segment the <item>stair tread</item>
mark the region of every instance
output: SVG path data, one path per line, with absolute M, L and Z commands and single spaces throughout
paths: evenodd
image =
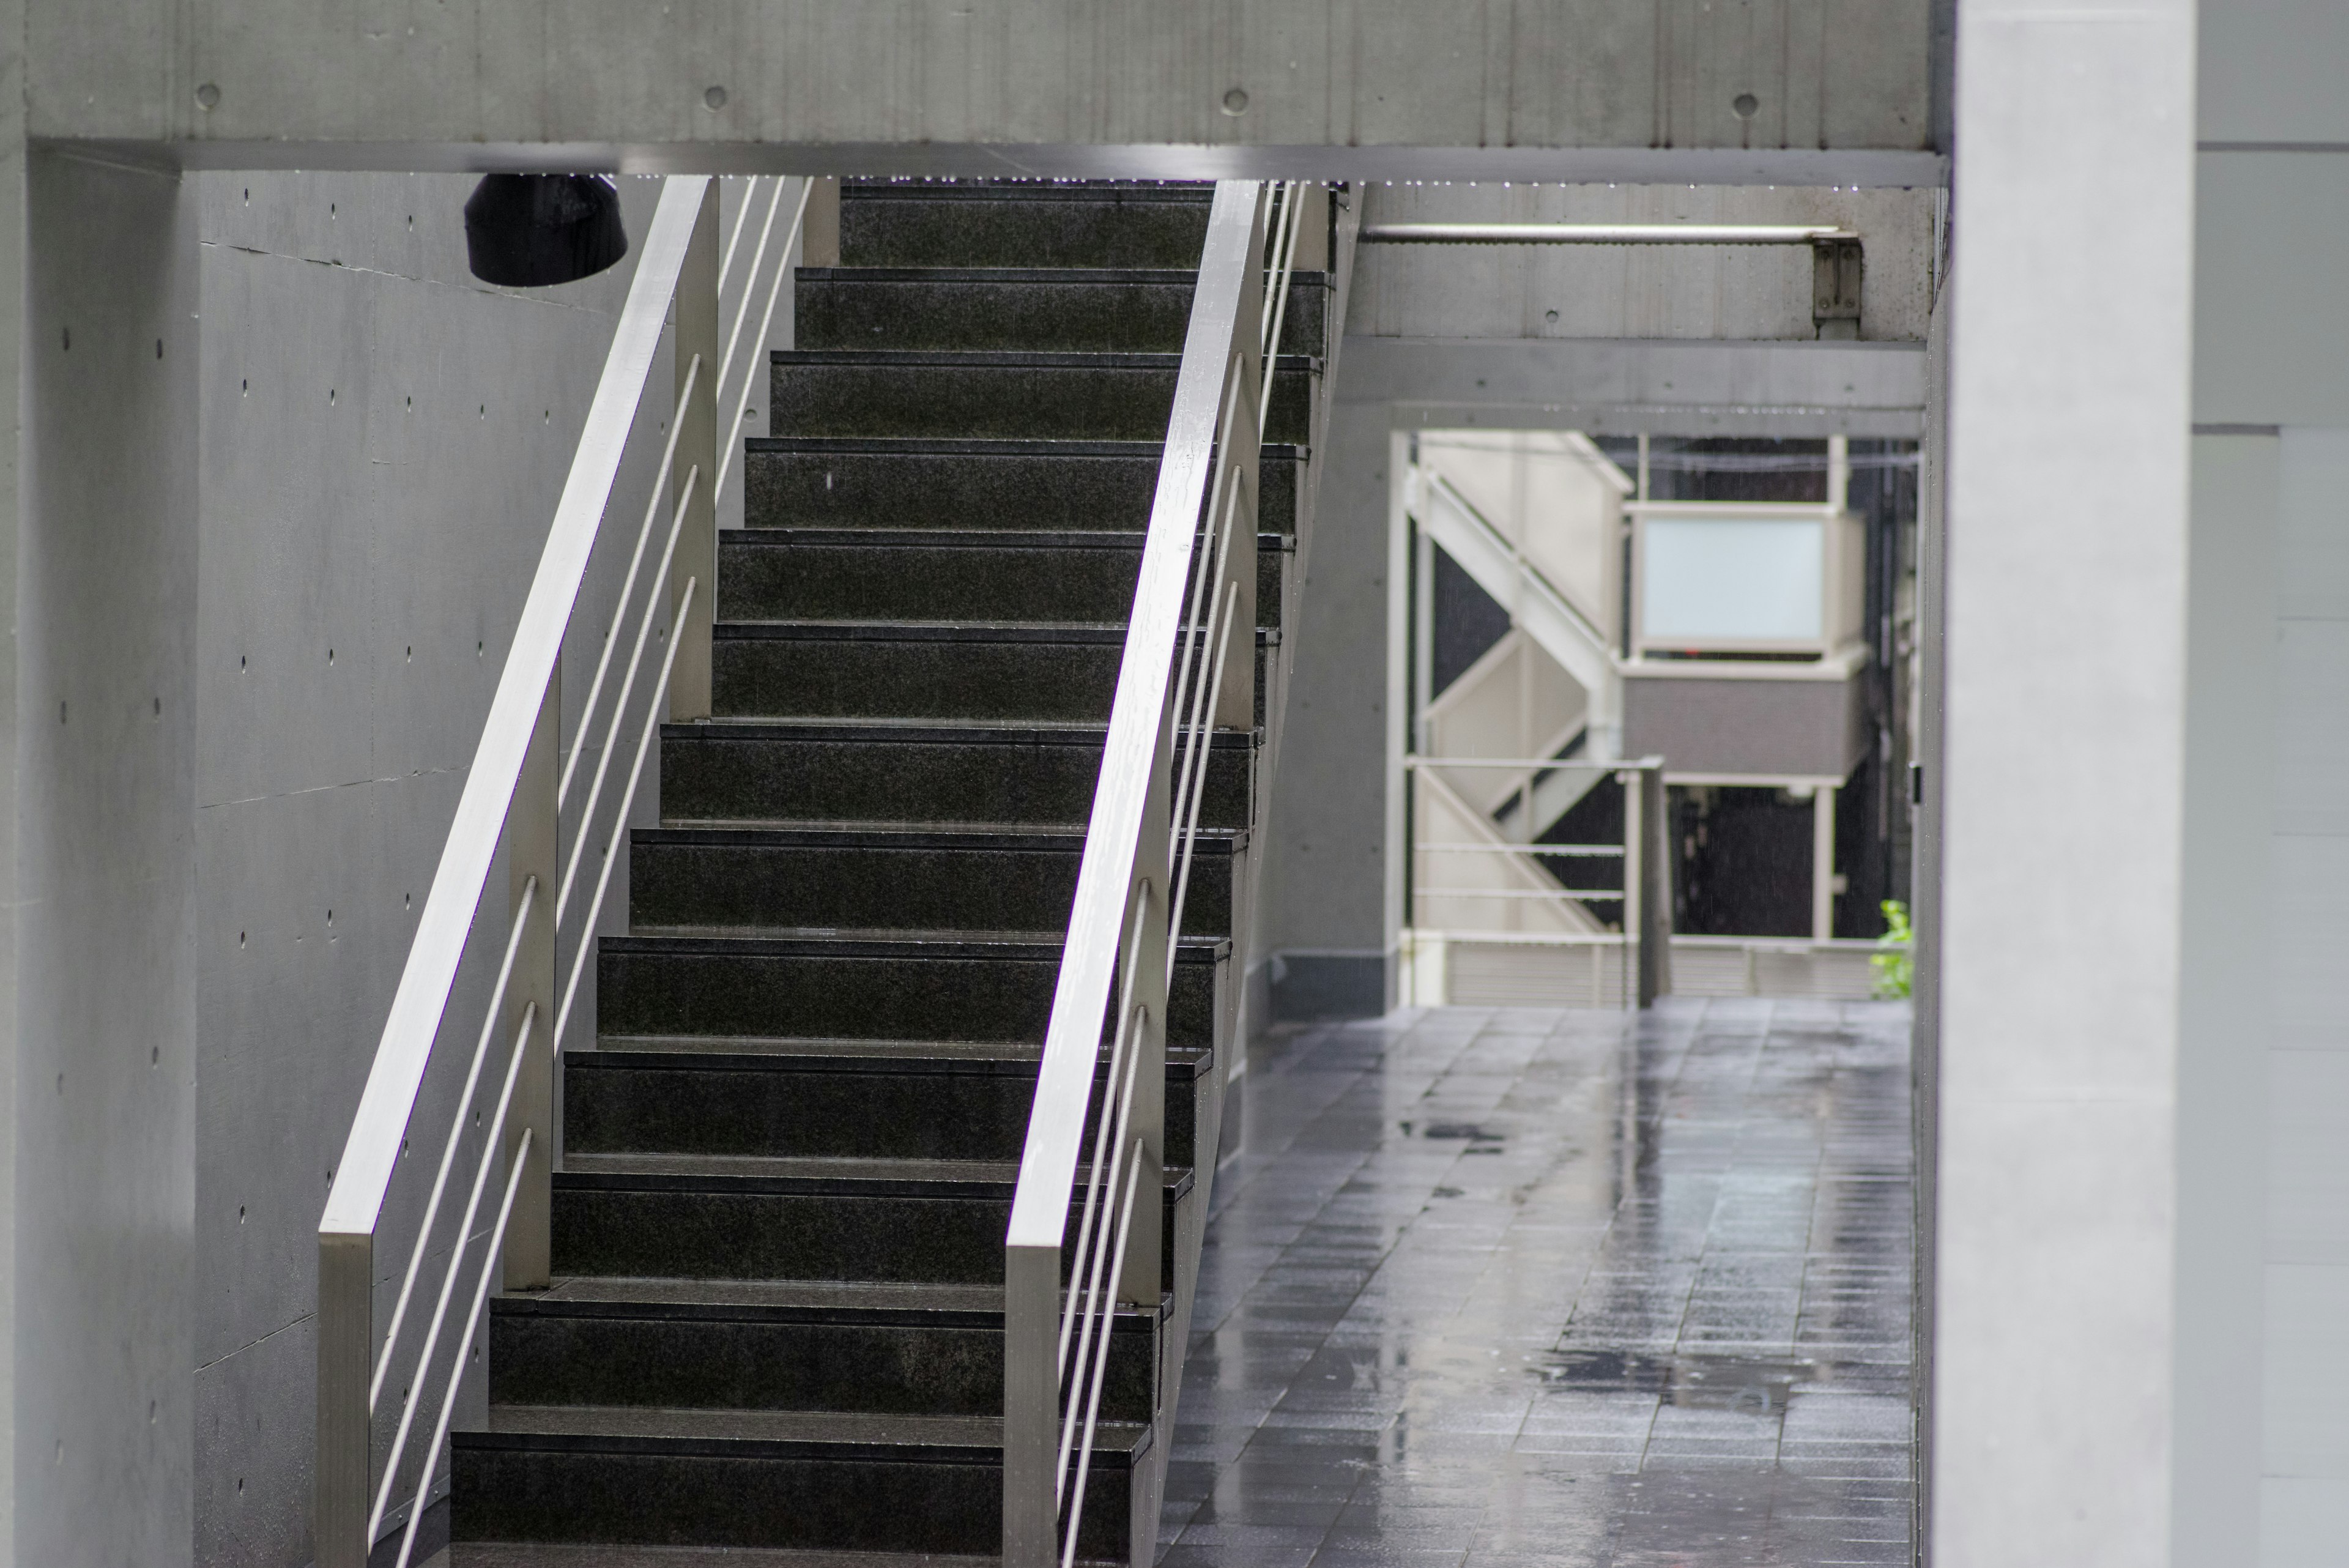
M 1058 961 L 1065 943 L 1065 932 L 1008 934 L 972 932 L 845 931 L 817 929 L 787 930 L 731 928 L 606 935 L 599 940 L 605 951 L 640 951 L 702 948 L 719 952 L 767 953 L 782 956 L 918 957 Z M 1180 940 L 1178 961 L 1206 962 L 1224 956 L 1230 947 L 1229 938 L 1186 935 Z
M 861 1194 L 949 1197 L 1009 1196 L 1019 1178 L 1018 1160 L 961 1160 L 630 1152 L 567 1154 L 564 1168 L 553 1178 L 557 1187 L 609 1188 L 645 1183 L 665 1186 L 757 1183 L 762 1189 L 809 1191 L 850 1196 Z M 1164 1171 L 1164 1185 L 1177 1196 L 1188 1189 L 1194 1173 L 1187 1168 L 1174 1167 Z M 1075 1180 L 1080 1189 L 1089 1178 L 1089 1166 L 1079 1165 Z
M 719 715 L 699 720 L 663 722 L 662 739 L 691 739 L 705 736 L 905 742 L 925 743 L 1099 744 L 1106 740 L 1107 723 L 1100 721 L 968 719 L 947 717 L 740 715 Z M 1257 730 L 1218 726 L 1210 743 L 1218 749 L 1240 749 L 1256 743 Z M 1188 734 L 1189 725 L 1178 729 L 1178 734 Z
M 731 844 L 821 847 L 864 846 L 936 849 L 1081 851 L 1087 835 L 1082 827 L 1000 824 L 947 825 L 912 823 L 847 823 L 748 820 L 722 823 L 677 821 L 632 830 L 636 842 L 652 844 Z M 1246 846 L 1246 829 L 1203 827 L 1198 830 L 1201 842 L 1224 850 Z
M 971 349 L 889 349 L 859 348 L 848 349 L 771 349 L 771 363 L 777 366 L 948 367 L 972 369 L 1123 369 L 1162 371 L 1178 370 L 1184 355 L 1179 352 Z M 1277 356 L 1277 370 L 1310 372 L 1321 366 L 1320 357 L 1286 354 Z M 1132 446 L 1164 444 L 1134 441 Z
M 920 1457 L 926 1453 L 945 1458 L 976 1449 L 1000 1451 L 1002 1421 L 999 1417 L 904 1415 L 855 1412 L 678 1408 L 632 1407 L 492 1405 L 486 1431 L 465 1434 L 470 1446 L 494 1446 L 498 1438 L 639 1441 L 650 1444 L 757 1444 Z M 1102 1423 L 1095 1432 L 1096 1455 L 1134 1457 L 1149 1447 L 1149 1428 L 1143 1425 Z
M 999 1557 L 895 1552 L 714 1546 L 652 1546 L 596 1543 L 543 1543 L 460 1542 L 419 1563 L 419 1568 L 999 1568 Z
M 1012 530 L 887 526 L 853 527 L 834 526 L 809 527 L 792 524 L 756 524 L 728 532 L 721 542 L 730 548 L 841 547 L 878 549 L 1067 550 L 1115 550 L 1136 554 L 1144 548 L 1148 538 L 1144 529 L 1016 531 Z M 1293 541 L 1286 535 L 1260 530 L 1257 535 L 1259 551 L 1293 549 Z
M 653 1056 L 682 1065 L 749 1066 L 752 1062 L 793 1070 L 1004 1072 L 1024 1076 L 1041 1060 L 1041 1044 L 728 1036 L 605 1035 L 593 1050 L 570 1052 L 564 1060 L 572 1067 L 637 1065 L 636 1058 Z M 1166 1051 L 1169 1075 L 1190 1076 L 1206 1070 L 1214 1061 L 1213 1050 L 1169 1044 Z M 1103 1044 L 1100 1060 L 1105 1066 L 1111 1047 Z
M 999 1326 L 1004 1308 L 1000 1286 L 959 1283 L 818 1281 L 756 1281 L 620 1276 L 558 1278 L 548 1290 L 493 1297 L 492 1310 L 503 1315 L 664 1315 L 821 1322 L 903 1319 L 916 1323 L 965 1318 L 973 1326 Z M 1146 1326 L 1152 1315 L 1148 1308 L 1119 1303 L 1120 1322 Z M 1171 1295 L 1159 1304 L 1160 1316 L 1171 1310 Z
M 1004 621 L 949 620 L 945 621 L 773 618 L 763 619 L 732 618 L 716 621 L 712 635 L 719 639 L 759 639 L 1063 643 L 1102 645 L 1123 643 L 1128 629 L 1125 622 Z M 1258 626 L 1255 630 L 1259 648 L 1279 643 L 1280 628 Z
M 797 436 L 744 437 L 747 451 L 850 455 L 1005 456 L 1022 457 L 1154 457 L 1164 454 L 1164 440 L 1044 437 L 950 437 L 926 435 Z M 1290 460 L 1303 460 L 1309 450 L 1299 443 L 1267 441 L 1260 452 Z
M 1195 284 L 1196 269 L 1150 267 L 990 267 L 898 265 L 799 267 L 797 277 L 805 282 L 1067 284 L 1113 286 L 1123 284 L 1173 285 Z M 1300 270 L 1290 274 L 1293 284 L 1307 286 L 1328 286 L 1328 273 Z

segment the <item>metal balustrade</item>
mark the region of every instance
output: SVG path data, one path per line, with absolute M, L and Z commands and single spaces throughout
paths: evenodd
M 1568 903 L 1605 902 L 1619 905 L 1621 915 L 1613 931 L 1554 939 L 1510 933 L 1507 940 L 1589 950 L 1595 965 L 1601 950 L 1612 950 L 1624 967 L 1619 992 L 1625 1007 L 1645 1007 L 1671 988 L 1671 879 L 1663 759 L 1612 760 L 1438 757 L 1407 753 L 1402 759 L 1405 821 L 1416 825 L 1422 789 L 1444 790 L 1443 774 L 1450 770 L 1481 770 L 1511 775 L 1518 799 L 1529 799 L 1541 775 L 1559 772 L 1613 776 L 1624 788 L 1624 826 L 1621 844 L 1555 844 L 1535 841 L 1448 842 L 1419 840 L 1415 826 L 1406 879 L 1406 905 L 1412 915 L 1409 940 L 1493 940 L 1502 933 L 1482 930 L 1450 932 L 1431 926 L 1423 913 L 1432 901 Z M 1545 859 L 1619 860 L 1623 867 L 1620 888 L 1487 888 L 1421 885 L 1417 860 L 1428 855 L 1498 857 L 1551 876 Z
M 770 274 L 766 272 L 787 181 L 751 181 L 721 259 L 717 182 L 703 176 L 667 180 L 539 562 L 319 1224 L 315 1529 L 318 1568 L 361 1568 L 388 1521 L 402 1525 L 397 1563 L 410 1564 L 492 1284 L 523 1290 L 549 1283 L 555 1058 L 580 995 L 610 883 L 658 724 L 709 716 L 717 496 L 738 441 L 717 410 L 737 406 L 756 374 L 809 197 L 806 181 Z M 581 591 L 665 335 L 675 364 L 665 443 L 609 627 L 578 624 Z M 453 992 L 502 842 L 508 864 L 508 927 L 501 962 L 450 1117 L 419 1119 L 440 1034 L 470 1028 L 450 1013 Z M 440 1149 L 415 1238 L 398 1276 L 378 1277 L 378 1253 L 396 1179 L 411 1144 Z M 579 634 L 604 639 L 575 734 L 560 767 L 560 669 L 564 640 Z M 719 307 L 753 210 L 765 210 L 721 352 Z M 452 1177 L 471 1158 L 469 1195 L 453 1230 L 440 1224 Z M 423 1293 L 434 1303 L 412 1355 L 413 1309 Z M 612 767 L 633 732 L 634 744 L 611 811 Z M 585 775 L 575 829 L 565 847 L 559 827 Z M 567 976 L 557 988 L 559 937 L 575 932 Z M 583 910 L 574 905 L 591 858 L 600 861 Z M 755 337 L 743 336 L 763 277 L 764 303 Z M 468 1303 L 461 1331 L 450 1335 L 450 1314 L 460 1294 Z M 393 1304 L 378 1328 L 377 1294 L 389 1286 Z M 496 1099 L 481 1105 L 481 1085 L 494 1067 Z M 415 1431 L 429 1413 L 430 1438 L 411 1452 Z M 736 357 L 747 340 L 750 364 L 737 385 Z M 493 1219 L 482 1220 L 492 1183 L 499 1193 Z M 657 524 L 668 521 L 646 572 Z
M 1003 1556 L 1008 1568 L 1067 1568 L 1076 1555 L 1114 1310 L 1121 1302 L 1156 1310 L 1161 1297 L 1166 996 L 1172 981 L 1213 730 L 1252 727 L 1257 458 L 1301 219 L 1304 186 L 1224 181 L 1216 190 L 1034 1102 L 1006 1237 Z M 1085 1127 L 1104 1036 L 1112 1044 L 1105 1096 L 1085 1166 Z

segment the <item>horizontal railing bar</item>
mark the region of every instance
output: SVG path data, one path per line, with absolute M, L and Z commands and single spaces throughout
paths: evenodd
M 625 832 L 651 741 L 658 732 L 665 714 L 665 702 L 681 639 L 673 636 L 668 639 L 659 678 L 650 701 L 649 710 L 616 817 L 615 846 Z M 569 976 L 557 1012 L 553 1039 L 555 1048 L 562 1051 L 565 1029 L 587 961 L 596 949 L 595 927 L 608 888 L 612 870 L 621 856 L 608 852 L 604 857 Z M 676 620 L 682 624 L 694 601 L 698 577 L 688 577 L 677 607 Z
M 372 1412 L 378 1402 L 444 1194 L 460 1139 L 464 1109 L 471 1105 L 511 980 L 519 948 L 541 891 L 538 878 L 530 876 L 511 923 L 510 935 L 464 1085 L 458 1100 L 459 1120 L 448 1138 L 385 1337 L 384 1346 L 369 1385 L 369 1408 Z M 460 1250 L 464 1240 L 460 1229 L 458 1245 Z
M 1624 889 L 1485 889 L 1414 888 L 1414 898 L 1454 898 L 1539 900 L 1583 899 L 1619 901 L 1628 897 Z
M 563 493 L 481 734 L 320 1221 L 320 1235 L 372 1236 L 491 867 L 533 735 L 652 365 L 708 182 L 705 176 L 671 176 L 665 182 Z
M 608 777 L 614 745 L 626 714 L 628 701 L 641 669 L 645 648 L 661 610 L 661 591 L 673 567 L 684 522 L 698 482 L 699 465 L 689 467 L 677 503 L 659 565 L 648 589 L 626 671 L 610 717 L 596 768 L 564 870 L 555 908 L 558 923 L 567 911 L 584 851 L 595 825 L 595 809 Z M 672 617 L 673 629 L 685 624 L 680 615 Z M 672 636 L 668 640 L 672 649 L 678 639 Z
M 1516 772 L 1540 772 L 1575 770 L 1606 773 L 1634 773 L 1663 768 L 1665 761 L 1660 757 L 1599 762 L 1568 758 L 1521 759 L 1435 757 L 1414 753 L 1401 758 L 1405 768 L 1466 768 L 1504 769 Z
M 1787 245 L 1859 239 L 1858 233 L 1833 225 L 1664 223 L 1396 223 L 1362 225 L 1357 236 L 1361 244 L 1454 244 Z
M 683 421 L 672 418 L 662 455 L 624 581 L 616 601 L 612 621 L 600 649 L 597 666 L 578 721 L 579 737 L 584 737 L 590 728 L 635 586 L 661 500 L 666 494 Z M 573 749 L 563 769 L 557 793 L 558 810 L 567 799 L 579 761 L 586 749 L 575 736 Z M 689 361 L 687 376 L 676 400 L 681 405 L 688 401 L 704 364 L 698 353 Z
M 1105 1324 L 1092 1369 L 1081 1443 L 1079 1449 L 1076 1474 L 1069 1502 L 1069 1521 L 1064 1539 L 1061 1568 L 1073 1568 L 1098 1414 L 1111 1339 Z M 1125 1186 L 1117 1220 L 1112 1268 L 1122 1268 L 1129 1236 L 1143 1164 L 1139 1139 L 1127 1158 Z
M 429 1490 L 431 1476 L 447 1438 L 466 1363 L 461 1347 L 471 1344 L 479 1330 L 481 1317 L 508 1228 L 535 1129 L 525 1127 L 516 1150 L 495 1223 L 492 1230 L 457 1357 L 422 1469 L 422 1487 L 411 1511 L 395 1568 L 409 1568 L 423 1514 L 423 1490 Z
M 484 1147 L 440 1295 L 419 1358 L 417 1382 L 403 1405 L 368 1525 L 367 1538 L 373 1541 L 398 1480 L 398 1467 L 418 1407 L 423 1379 L 429 1370 L 460 1265 L 501 1141 L 526 1053 L 525 1046 L 539 1007 L 534 1000 L 525 1007 L 513 1035 L 512 1054 L 495 1112 L 486 1135 Z
M 1525 856 L 1556 855 L 1587 857 L 1619 857 L 1628 853 L 1622 846 L 1555 845 L 1534 843 L 1423 842 L 1414 846 L 1417 850 L 1453 853 L 1489 853 Z
M 755 342 L 766 343 L 783 283 L 790 274 L 788 263 L 792 245 L 802 232 L 806 212 L 814 185 L 813 177 L 803 181 L 802 192 L 773 279 L 770 285 Z M 722 441 L 713 497 L 723 492 L 736 452 L 744 447 L 742 440 L 730 439 Z M 758 372 L 758 360 L 754 355 L 748 377 L 754 378 Z M 755 272 L 745 283 L 745 303 L 750 287 L 755 283 Z M 721 398 L 725 392 L 723 376 L 717 391 Z M 734 346 L 730 342 L 727 357 L 730 359 Z M 747 392 L 750 382 L 747 377 L 743 390 Z M 724 405 L 730 409 L 740 395 Z

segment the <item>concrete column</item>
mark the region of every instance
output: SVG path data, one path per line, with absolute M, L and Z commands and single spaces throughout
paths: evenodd
M 1940 941 L 1939 1202 L 1930 1553 L 1940 1568 L 2040 1563 L 2139 1568 L 2170 1561 L 2181 823 L 2185 745 L 2187 522 L 2195 15 L 2189 0 L 2130 0 L 2089 12 L 2056 0 L 1977 0 L 1961 8 L 1946 545 L 1946 749 Z
M 7 1351 L 14 1380 L 5 1416 L 13 1501 L 1 1510 L 17 1563 L 188 1563 L 192 1548 L 191 1266 L 195 1179 L 194 652 L 196 623 L 196 244 L 191 199 L 177 177 L 43 155 L 0 161 L 0 266 L 10 277 L 1 386 L 24 396 L 10 456 L 16 482 L 0 485 L 13 664 L 2 692 L 11 859 L 0 867 L 7 1007 L 0 1015 L 12 1061 L 7 1190 Z

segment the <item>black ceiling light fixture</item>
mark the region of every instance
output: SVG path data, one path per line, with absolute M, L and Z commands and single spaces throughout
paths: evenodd
M 605 177 L 581 175 L 492 174 L 482 179 L 465 204 L 464 213 L 471 270 L 481 281 L 505 286 L 537 287 L 576 282 L 608 268 L 626 255 L 627 246 L 616 186 Z

